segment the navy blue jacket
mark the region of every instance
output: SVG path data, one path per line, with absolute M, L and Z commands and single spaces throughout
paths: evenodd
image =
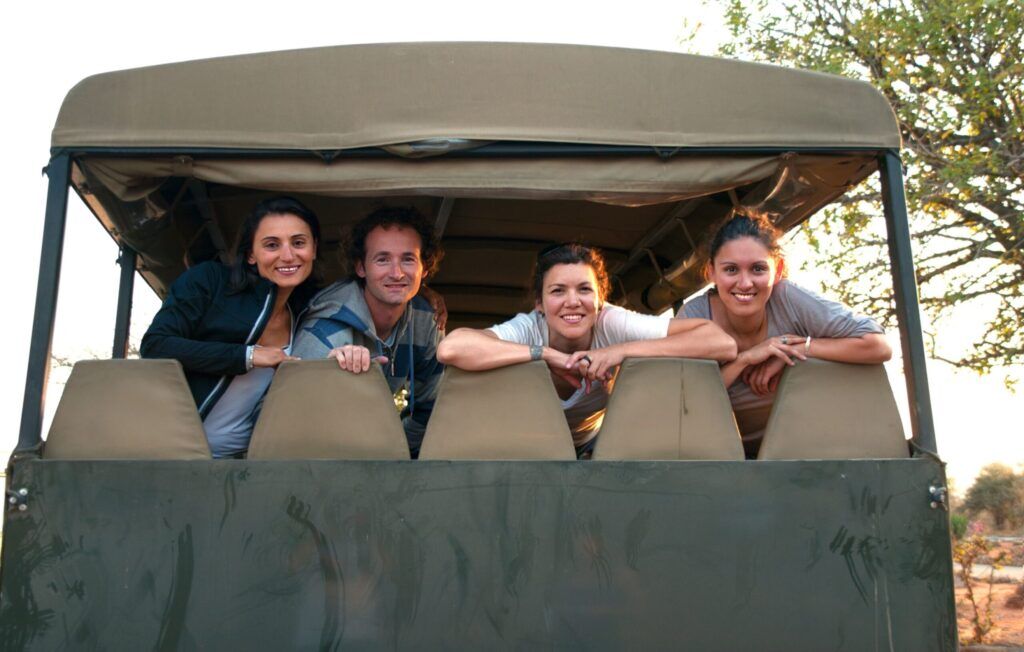
M 223 394 L 232 378 L 246 372 L 246 347 L 258 341 L 270 317 L 278 288 L 271 282 L 260 277 L 255 286 L 240 292 L 230 292 L 229 287 L 230 268 L 216 262 L 204 262 L 189 269 L 173 283 L 165 300 L 141 342 L 140 353 L 143 358 L 176 358 L 182 365 L 201 418 L 205 417 Z M 315 289 L 308 282 L 293 290 L 289 300 L 296 322 Z

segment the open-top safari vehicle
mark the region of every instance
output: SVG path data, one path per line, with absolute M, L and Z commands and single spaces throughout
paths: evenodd
M 557 45 L 438 43 L 353 46 L 242 56 L 102 74 L 84 80 L 68 93 L 53 133 L 38 292 L 19 444 L 9 463 L 0 594 L 0 644 L 5 649 L 324 649 L 394 647 L 793 649 L 955 649 L 956 633 L 944 470 L 935 452 L 895 118 L 880 94 L 864 83 L 809 72 L 677 54 Z M 830 364 L 800 364 L 783 379 L 760 461 L 744 461 L 717 368 L 702 361 L 626 361 L 612 398 L 594 462 L 576 462 L 544 368 L 528 365 L 475 375 L 449 372 L 427 435 L 434 459 L 407 460 L 396 412 L 379 376 L 350 377 L 319 363 L 288 363 L 274 381 L 247 460 L 211 460 L 177 363 L 124 360 L 135 271 L 159 294 L 192 262 L 227 257 L 239 223 L 257 199 L 283 192 L 302 198 L 322 216 L 328 281 L 343 273 L 339 241 L 344 228 L 381 203 L 411 203 L 435 219 L 448 255 L 431 286 L 446 298 L 452 325 L 487 325 L 529 307 L 524 285 L 537 251 L 551 242 L 581 240 L 607 251 L 614 280 L 613 302 L 658 313 L 700 288 L 696 247 L 711 224 L 736 207 L 768 214 L 786 230 L 876 173 L 881 179 L 913 434 L 906 442 L 882 369 Z M 69 186 L 121 247 L 121 282 L 112 360 L 81 363 L 71 377 L 45 443 L 41 427 Z

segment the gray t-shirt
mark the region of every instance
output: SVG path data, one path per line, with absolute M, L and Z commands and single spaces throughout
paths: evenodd
M 598 315 L 591 348 L 597 349 L 632 341 L 663 338 L 667 336 L 670 319 L 666 316 L 654 316 L 641 314 L 613 305 L 605 304 Z M 561 401 L 576 447 L 580 447 L 594 437 L 601 424 L 608 398 L 607 388 L 601 383 L 596 383 L 588 394 L 581 388 L 566 400 Z M 501 340 L 530 345 L 549 346 L 548 324 L 538 310 L 527 313 L 521 313 L 508 321 L 488 328 Z
M 815 338 L 841 338 L 856 337 L 873 333 L 885 333 L 873 319 L 855 314 L 843 304 L 822 297 L 787 280 L 783 280 L 775 285 L 766 306 L 767 318 L 767 337 L 774 337 L 789 334 Z M 738 379 L 728 390 L 739 428 L 745 442 L 751 442 L 762 437 L 774 398 L 774 393 L 766 396 L 756 396 L 743 381 Z M 710 289 L 704 293 L 688 301 L 679 312 L 678 317 L 712 319 L 710 297 L 716 290 Z

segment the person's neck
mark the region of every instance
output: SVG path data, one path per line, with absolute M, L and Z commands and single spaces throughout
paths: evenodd
M 287 303 L 293 288 L 283 288 L 278 285 L 272 315 L 278 315 L 284 312 L 287 308 Z
M 758 314 L 747 316 L 737 316 L 725 311 L 725 318 L 732 335 L 744 338 L 758 338 L 767 321 L 767 312 L 765 311 Z
M 549 346 L 558 351 L 569 354 L 576 352 L 590 349 L 594 333 L 590 332 L 584 337 L 576 339 L 570 339 L 563 337 L 549 327 Z
M 387 304 L 380 302 L 363 288 L 363 292 L 364 300 L 368 308 L 374 325 L 375 331 L 379 339 L 386 340 L 390 335 L 405 311 L 406 305 L 405 303 L 397 305 Z

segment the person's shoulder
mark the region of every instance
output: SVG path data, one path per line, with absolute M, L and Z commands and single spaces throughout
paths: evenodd
M 710 298 L 714 292 L 714 288 L 709 288 L 701 293 L 692 297 L 683 304 L 677 314 L 676 318 L 697 318 L 710 319 L 711 315 L 710 306 Z
M 817 302 L 819 303 L 827 301 L 821 295 L 788 279 L 782 279 L 773 286 L 772 294 L 769 300 L 775 299 L 778 302 L 796 303 Z
M 352 285 L 356 284 L 353 279 L 341 279 L 343 280 L 336 281 L 325 286 L 317 291 L 314 298 L 318 299 L 323 297 L 332 296 L 343 294 L 349 290 Z
M 188 268 L 175 280 L 174 285 L 179 288 L 198 287 L 214 288 L 227 285 L 230 277 L 230 268 L 217 261 L 204 261 Z

